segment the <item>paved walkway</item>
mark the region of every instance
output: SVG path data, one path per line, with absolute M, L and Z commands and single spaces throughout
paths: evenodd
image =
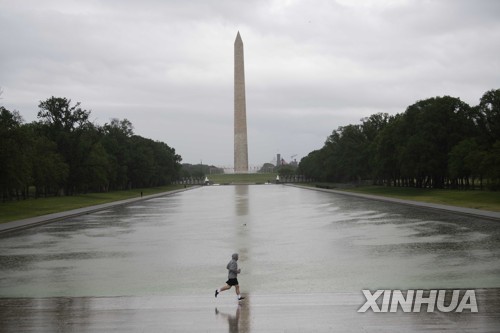
M 401 199 L 379 196 L 343 191 L 313 187 L 291 184 L 286 184 L 289 186 L 318 191 L 338 194 L 356 197 L 379 201 L 388 202 L 404 205 L 418 207 L 426 209 L 431 209 L 451 212 L 470 216 L 496 220 L 500 221 L 500 212 L 496 212 L 455 206 L 439 204 L 430 203 L 418 201 Z
M 299 294 L 247 295 L 247 299 L 238 304 L 233 297 L 222 295 L 216 299 L 212 295 L 188 296 L 119 297 L 31 298 L 0 299 L 0 332 L 179 332 L 382 332 L 497 332 L 500 325 L 500 294 L 498 289 L 480 289 L 475 291 L 479 312 L 473 313 L 467 309 L 462 312 L 426 312 L 426 305 L 422 306 L 422 312 L 403 312 L 400 306 L 397 312 L 374 313 L 371 309 L 364 313 L 357 313 L 366 300 L 361 293 Z
M 24 219 L 0 224 L 0 233 L 23 229 L 38 225 L 45 224 L 68 218 L 87 214 L 108 209 L 112 207 L 125 205 L 154 198 L 166 196 L 197 188 L 200 186 L 194 186 L 186 188 L 150 195 L 118 201 L 92 206 L 66 211 L 50 214 Z

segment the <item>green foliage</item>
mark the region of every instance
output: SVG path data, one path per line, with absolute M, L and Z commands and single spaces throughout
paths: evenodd
M 36 190 L 36 197 L 51 195 L 57 195 L 59 190 L 64 187 L 64 185 L 68 178 L 69 171 L 69 167 L 62 157 L 57 151 L 57 147 L 54 142 L 43 136 L 39 136 L 37 140 L 34 143 L 32 153 L 33 169 L 33 184 Z
M 322 181 L 327 180 L 325 165 L 327 161 L 328 156 L 325 147 L 320 150 L 316 150 L 308 154 L 308 156 L 304 157 L 299 164 L 298 172 L 308 178 L 315 179 Z
M 2 197 L 9 196 L 13 196 L 18 197 L 26 195 L 26 189 L 31 180 L 31 172 L 30 153 L 32 140 L 27 134 L 27 132 L 22 125 L 22 119 L 17 112 L 11 112 L 0 106 L 0 189 Z
M 283 165 L 278 168 L 278 175 L 281 177 L 283 177 L 295 175 L 296 171 L 296 168 L 290 165 Z
M 12 112 L 0 107 L 0 193 L 3 201 L 21 197 L 26 199 L 29 187 L 34 187 L 36 197 L 64 194 L 71 195 L 82 193 L 168 185 L 179 175 L 181 157 L 175 153 L 174 149 L 163 143 L 133 135 L 133 125 L 127 120 L 112 119 L 111 123 L 99 126 L 89 122 L 90 112 L 81 108 L 79 102 L 72 106 L 70 99 L 52 97 L 39 103 L 38 122 L 23 124 L 22 119 L 17 112 Z
M 474 180 L 478 178 L 481 188 L 485 179 L 491 189 L 500 189 L 500 90 L 492 90 L 485 93 L 476 107 L 471 107 L 457 98 L 446 96 L 426 99 L 409 106 L 404 113 L 390 117 L 386 114 L 378 114 L 362 119 L 362 124 L 340 127 L 330 135 L 321 149 L 312 152 L 300 162 L 299 169 L 305 176 L 319 181 L 348 182 L 370 179 L 376 184 L 423 188 L 468 188 L 474 185 Z
M 271 163 L 264 163 L 260 170 L 257 172 L 262 173 L 270 173 L 274 171 L 275 169 L 275 165 Z
M 218 174 L 224 174 L 224 170 L 215 166 L 211 166 L 203 164 L 195 164 L 183 163 L 180 171 L 182 179 L 203 179 L 207 176 Z
M 87 124 L 90 113 L 90 111 L 82 110 L 80 107 L 80 103 L 77 103 L 73 106 L 71 106 L 71 99 L 51 97 L 45 101 L 40 101 L 39 106 L 38 118 L 44 123 L 50 126 L 57 133 L 61 131 L 68 132 L 75 130 L 77 127 L 81 127 Z

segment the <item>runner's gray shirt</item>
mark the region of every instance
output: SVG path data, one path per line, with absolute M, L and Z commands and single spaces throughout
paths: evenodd
M 237 261 L 233 259 L 227 264 L 228 274 L 228 279 L 238 278 L 237 277 L 238 272 L 238 268 Z

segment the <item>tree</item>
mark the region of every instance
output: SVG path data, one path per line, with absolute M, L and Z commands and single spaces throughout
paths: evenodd
M 35 186 L 36 196 L 57 195 L 61 193 L 68 195 L 91 191 L 107 191 L 111 189 L 122 189 L 143 186 L 156 186 L 168 184 L 179 176 L 181 156 L 177 155 L 174 149 L 164 143 L 134 136 L 132 123 L 126 119 L 122 120 L 112 119 L 110 123 L 100 127 L 89 121 L 90 112 L 81 108 L 80 103 L 72 104 L 70 99 L 52 97 L 39 103 L 38 121 L 26 125 L 17 111 L 11 112 L 0 106 L 0 194 L 3 200 L 8 200 L 14 197 L 27 197 L 29 187 Z
M 400 150 L 401 173 L 403 178 L 415 180 L 417 187 L 425 187 L 444 188 L 448 175 L 448 156 L 452 148 L 465 137 L 470 137 L 473 123 L 470 117 L 470 106 L 456 98 L 446 96 L 426 99 L 409 106 L 403 116 L 401 125 L 404 129 L 403 146 Z
M 448 96 L 429 98 L 410 105 L 405 112 L 391 117 L 382 113 L 361 119 L 362 124 L 343 126 L 332 132 L 321 149 L 312 152 L 301 160 L 299 167 L 301 172 L 309 178 L 336 182 L 355 181 L 361 179 L 373 179 L 374 183 L 401 186 L 443 188 L 449 186 L 467 187 L 471 178 L 479 177 L 482 185 L 482 176 L 489 177 L 491 187 L 496 187 L 496 179 L 500 179 L 498 168 L 496 142 L 500 142 L 500 90 L 493 90 L 484 95 L 479 106 L 471 107 L 457 98 Z
M 72 106 L 71 105 L 71 99 L 52 97 L 44 101 L 40 101 L 39 106 L 38 118 L 40 119 L 42 123 L 48 124 L 52 129 L 67 132 L 71 132 L 77 128 L 87 124 L 90 115 L 90 111 L 82 110 L 79 102 Z
M 384 127 L 377 136 L 373 142 L 374 146 L 373 168 L 374 182 L 377 184 L 384 184 L 389 186 L 397 184 L 401 177 L 401 159 L 399 158 L 401 154 L 402 146 L 401 142 L 405 139 L 405 133 L 402 126 L 403 120 L 401 115 L 397 115 L 388 119 L 388 125 Z
M 275 165 L 271 163 L 264 163 L 263 165 L 258 172 L 261 173 L 272 173 L 275 169 Z
M 278 173 L 280 177 L 285 177 L 294 175 L 296 170 L 295 168 L 289 165 L 283 165 L 278 168 Z
M 106 192 L 109 188 L 110 160 L 108 154 L 100 142 L 97 142 L 89 147 L 89 152 L 86 156 L 83 161 L 82 175 L 83 175 L 80 188 L 82 188 L 86 191 L 99 192 Z
M 327 181 L 326 169 L 324 167 L 325 162 L 327 153 L 325 146 L 321 149 L 317 150 L 311 152 L 306 156 L 302 158 L 299 164 L 298 172 L 308 178 L 313 179 L 320 181 Z
M 31 180 L 31 165 L 29 152 L 31 148 L 31 144 L 30 137 L 27 135 L 25 127 L 22 126 L 22 118 L 17 111 L 11 112 L 3 107 L 0 107 L 0 190 L 3 202 L 14 197 L 26 196 L 27 188 Z
M 103 126 L 103 137 L 101 141 L 102 144 L 109 156 L 109 189 L 114 190 L 122 190 L 128 188 L 130 180 L 129 177 L 129 167 L 131 159 L 131 138 L 133 135 L 133 127 L 131 122 L 127 119 L 119 120 L 115 118 Z
M 452 179 L 452 186 L 460 188 L 470 188 L 469 180 L 472 178 L 474 168 L 477 170 L 479 165 L 473 164 L 478 162 L 476 153 L 479 149 L 479 147 L 474 139 L 469 138 L 462 141 L 453 147 L 449 154 L 449 160 L 448 165 L 450 178 Z
M 82 191 L 88 191 L 90 183 L 89 177 L 91 177 L 92 171 L 87 169 L 92 168 L 92 164 L 87 161 L 94 147 L 100 140 L 98 129 L 93 124 L 89 122 L 90 111 L 84 110 L 80 107 L 80 103 L 71 106 L 71 99 L 51 97 L 45 101 L 40 101 L 38 114 L 39 122 L 45 132 L 43 134 L 56 143 L 58 152 L 64 159 L 69 168 L 68 176 L 66 184 L 66 193 L 70 195 Z
M 181 178 L 196 179 L 200 179 L 205 178 L 206 174 L 210 174 L 210 170 L 215 168 L 217 172 L 222 171 L 214 166 L 210 166 L 202 164 L 195 164 L 195 165 L 187 163 L 183 163 L 181 167 L 179 174 Z
M 175 153 L 175 150 L 162 142 L 156 141 L 151 143 L 154 155 L 156 168 L 153 177 L 153 186 L 160 186 L 170 184 L 174 179 L 178 178 L 179 171 L 180 169 L 179 165 L 181 160 L 180 156 Z
M 37 124 L 30 124 L 29 127 L 32 133 L 33 138 L 32 155 L 31 159 L 33 176 L 33 184 L 36 190 L 35 197 L 60 194 L 59 193 L 64 187 L 68 178 L 69 170 L 69 166 L 65 163 L 64 159 L 57 151 L 57 145 L 46 137 L 38 134 Z
M 490 145 L 490 148 L 496 141 L 500 140 L 500 89 L 495 90 L 491 90 L 487 92 L 481 97 L 479 106 L 480 120 L 480 124 L 481 132 L 485 138 L 486 143 Z
M 356 181 L 365 177 L 369 172 L 367 168 L 369 159 L 368 150 L 368 143 L 366 137 L 363 133 L 361 125 L 349 125 L 340 127 L 329 136 L 325 144 L 326 155 L 328 156 L 325 162 L 325 166 L 327 170 L 326 175 L 327 180 L 337 182 L 352 181 Z

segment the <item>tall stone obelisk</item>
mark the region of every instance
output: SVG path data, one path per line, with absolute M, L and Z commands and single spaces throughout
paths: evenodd
M 247 133 L 246 110 L 245 85 L 244 66 L 244 60 L 243 43 L 240 35 L 238 31 L 234 45 L 234 169 L 235 173 L 248 173 L 248 154 Z

